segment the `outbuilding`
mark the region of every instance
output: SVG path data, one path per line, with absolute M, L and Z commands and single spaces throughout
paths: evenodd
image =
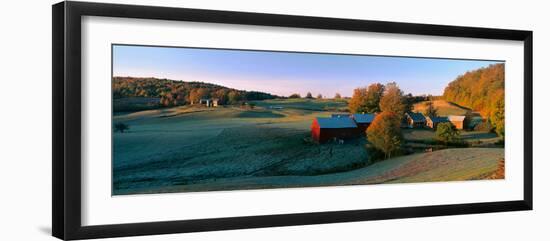
M 465 116 L 451 115 L 449 116 L 448 117 L 449 121 L 458 129 L 460 130 L 464 129 Z
M 313 140 L 319 143 L 323 143 L 329 141 L 329 140 L 354 138 L 359 136 L 359 130 L 356 124 L 353 119 L 348 116 L 347 117 L 341 116 L 343 117 L 318 117 L 313 120 L 311 127 L 311 132 Z
M 425 126 L 426 124 L 426 119 L 422 113 L 408 112 L 404 116 L 407 127 L 412 128 L 421 128 Z
M 217 107 L 218 105 L 218 99 L 200 99 L 199 102 L 199 104 L 202 104 L 206 106 L 207 107 Z
M 448 118 L 446 117 L 426 117 L 426 126 L 433 129 L 437 129 L 437 125 L 441 123 L 444 123 L 449 122 Z

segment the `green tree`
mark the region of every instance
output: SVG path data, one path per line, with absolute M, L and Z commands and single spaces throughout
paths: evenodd
M 318 99 L 322 99 L 323 98 L 322 94 L 318 94 L 316 98 Z
M 395 82 L 391 82 L 391 83 L 386 84 L 384 94 L 380 101 L 380 107 L 381 111 L 388 112 L 392 112 L 396 114 L 401 118 L 404 114 L 406 110 L 406 105 L 404 96 L 402 91 Z
M 126 123 L 118 122 L 120 123 L 115 123 L 114 126 L 115 132 L 125 133 L 123 132 L 129 130 L 129 125 L 125 124 Z
M 436 139 L 438 140 L 446 143 L 459 141 L 460 139 L 460 132 L 452 123 L 448 122 L 444 123 L 441 123 L 437 125 L 436 134 Z
M 307 92 L 306 97 L 304 98 L 312 99 L 313 97 L 311 93 L 312 92 Z
M 290 99 L 295 98 L 301 98 L 301 95 L 297 93 L 293 93 L 295 94 L 291 94 L 288 98 L 292 98 Z
M 391 157 L 393 153 L 399 149 L 403 139 L 400 126 L 401 120 L 400 116 L 393 112 L 387 112 L 385 111 L 375 117 L 374 121 L 372 123 L 368 128 L 366 132 L 369 143 L 373 145 L 377 149 L 381 150 L 385 155 L 386 159 Z
M 336 93 L 334 97 L 334 99 L 341 99 L 342 98 L 340 93 Z

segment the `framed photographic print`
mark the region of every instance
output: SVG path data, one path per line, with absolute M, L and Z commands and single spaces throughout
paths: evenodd
M 222 11 L 78 2 L 67 1 L 53 5 L 53 235 L 62 239 L 79 239 L 359 221 L 524 210 L 532 210 L 532 31 L 527 31 Z

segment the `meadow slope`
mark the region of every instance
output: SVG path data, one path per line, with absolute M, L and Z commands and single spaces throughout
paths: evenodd
M 449 149 L 400 157 L 378 162 L 369 166 L 346 172 L 307 176 L 286 175 L 282 176 L 257 176 L 253 175 L 218 179 L 214 181 L 202 181 L 191 184 L 144 190 L 134 190 L 139 193 L 176 192 L 209 191 L 243 189 L 287 188 L 298 187 L 374 184 L 421 182 L 461 181 L 486 179 L 497 172 L 499 167 L 499 161 L 504 159 L 503 150 L 499 148 L 462 148 L 460 149 Z
M 366 139 L 362 138 L 347 141 L 343 144 L 333 143 L 318 145 L 309 141 L 311 120 L 318 116 L 329 116 L 333 113 L 340 113 L 346 109 L 345 101 L 301 99 L 257 101 L 255 109 L 232 106 L 209 108 L 194 106 L 185 106 L 128 113 L 114 113 L 113 122 L 124 122 L 131 126 L 127 133 L 113 133 L 113 194 L 221 190 L 336 185 L 344 185 L 403 182 L 442 181 L 481 179 L 495 172 L 499 162 L 505 153 L 502 148 L 480 148 L 450 149 L 404 156 L 371 164 L 365 147 Z M 406 139 L 429 139 L 435 133 L 430 130 L 406 130 Z M 492 140 L 495 136 L 465 132 L 467 138 Z
M 423 113 L 425 110 L 428 102 L 432 102 L 433 107 L 437 109 L 437 113 L 439 116 L 458 115 L 465 115 L 469 112 L 471 112 L 471 110 L 465 107 L 443 100 L 436 100 L 432 101 L 425 101 L 417 103 L 413 105 L 413 111 Z

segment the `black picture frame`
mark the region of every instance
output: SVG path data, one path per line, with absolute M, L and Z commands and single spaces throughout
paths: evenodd
M 80 2 L 61 2 L 52 6 L 53 39 L 52 44 L 53 115 L 52 188 L 52 232 L 55 237 L 66 240 L 191 232 L 315 224 L 450 215 L 526 210 L 532 210 L 533 199 L 532 178 L 532 136 L 533 84 L 532 80 L 533 54 L 532 31 L 451 26 L 314 17 L 176 8 Z M 524 41 L 524 192 L 522 200 L 446 205 L 358 210 L 237 217 L 155 222 L 141 222 L 136 219 L 136 223 L 90 226 L 82 226 L 81 221 L 81 87 L 81 16 L 94 16 L 220 23 L 336 30 L 361 31 L 369 32 L 475 38 Z

